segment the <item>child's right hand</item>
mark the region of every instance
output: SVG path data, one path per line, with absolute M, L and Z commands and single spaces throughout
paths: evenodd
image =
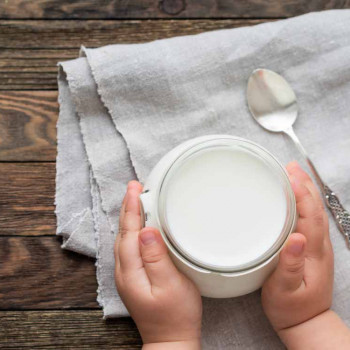
M 272 325 L 282 340 L 289 349 L 350 349 L 350 332 L 346 326 L 330 308 L 332 301 L 333 277 L 333 253 L 329 235 L 328 218 L 318 191 L 311 179 L 300 167 L 297 162 L 289 163 L 287 168 L 295 195 L 299 216 L 295 233 L 291 235 L 285 247 L 281 252 L 279 262 L 275 271 L 265 283 L 262 290 L 262 301 L 264 310 Z

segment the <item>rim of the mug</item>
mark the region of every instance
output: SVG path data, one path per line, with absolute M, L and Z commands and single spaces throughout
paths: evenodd
M 180 153 L 171 163 L 167 169 L 163 172 L 156 196 L 157 218 L 163 235 L 172 251 L 184 262 L 195 268 L 209 272 L 213 272 L 228 275 L 241 273 L 251 271 L 264 265 L 274 258 L 282 248 L 295 226 L 296 218 L 296 205 L 294 193 L 291 186 L 287 172 L 283 166 L 273 154 L 255 142 L 239 137 L 228 135 L 208 135 L 209 139 L 205 139 L 199 138 L 199 141 L 189 146 Z M 162 211 L 164 208 L 164 196 L 162 196 L 162 191 L 166 186 L 166 182 L 169 178 L 171 174 L 188 156 L 192 155 L 196 152 L 211 147 L 230 146 L 216 143 L 220 141 L 226 141 L 235 143 L 234 146 L 250 146 L 249 151 L 253 151 L 254 154 L 262 158 L 262 153 L 265 157 L 265 160 L 269 166 L 274 166 L 273 170 L 277 170 L 280 177 L 283 181 L 287 203 L 287 211 L 286 220 L 280 234 L 275 242 L 266 252 L 250 262 L 241 265 L 222 267 L 203 263 L 194 258 L 181 249 L 171 233 L 166 222 L 166 218 Z

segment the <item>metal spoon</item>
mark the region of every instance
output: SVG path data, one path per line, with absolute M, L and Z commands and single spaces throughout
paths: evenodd
M 301 153 L 305 158 L 311 170 L 314 175 L 323 195 L 326 204 L 330 210 L 336 222 L 339 229 L 344 236 L 350 249 L 350 215 L 343 207 L 337 197 L 323 181 L 299 140 L 292 127 L 297 117 L 298 112 L 296 96 L 288 82 L 280 75 L 272 71 L 265 69 L 256 69 L 251 75 L 248 82 L 247 95 L 248 106 L 253 117 L 263 128 L 273 132 L 283 132 L 291 138 Z

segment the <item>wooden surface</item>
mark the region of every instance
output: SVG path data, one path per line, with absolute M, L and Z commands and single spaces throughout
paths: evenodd
M 95 268 L 92 259 L 84 258 L 75 253 L 61 250 L 59 239 L 53 236 L 51 237 L 0 237 L 0 310 L 66 309 L 97 308 L 96 301 L 96 294 L 97 284 L 95 278 Z
M 0 90 L 45 90 L 57 89 L 57 62 L 77 57 L 81 45 L 88 47 L 96 47 L 113 43 L 136 43 L 171 37 L 179 35 L 194 34 L 209 30 L 231 28 L 247 25 L 259 24 L 262 20 L 234 20 L 185 20 L 177 21 L 173 20 L 149 21 L 134 20 L 116 21 L 109 21 L 94 20 L 84 21 L 80 20 L 74 21 L 69 20 L 53 21 L 21 21 L 0 21 L 0 72 Z
M 100 311 L 90 310 L 77 310 L 65 311 L 62 310 L 58 311 L 4 311 L 0 313 L 0 320 L 2 328 L 1 337 L 9 341 L 6 343 L 0 343 L 1 350 L 10 349 L 52 349 L 56 350 L 61 349 L 129 349 L 140 349 L 141 343 L 139 335 L 133 321 L 129 318 L 107 321 L 102 321 Z
M 333 8 L 350 8 L 350 1 L 280 0 L 265 1 L 257 0 L 129 0 L 93 0 L 1 0 L 0 5 L 0 277 L 0 349 L 137 349 L 141 347 L 141 341 L 134 323 L 128 318 L 105 322 L 96 300 L 96 283 L 94 261 L 86 257 L 61 250 L 61 240 L 55 236 L 55 220 L 54 209 L 57 103 L 56 65 L 58 61 L 70 59 L 77 56 L 81 44 L 92 47 L 115 43 L 136 43 L 180 35 L 193 34 L 209 30 L 239 27 L 317 10 Z
M 261 0 L 131 0 L 127 1 L 113 0 L 98 1 L 94 0 L 81 0 L 77 1 L 65 0 L 50 1 L 44 0 L 2 0 L 0 4 L 0 17 L 21 19 L 25 18 L 46 19 L 99 19 L 152 18 L 166 18 L 170 17 L 181 18 L 263 18 L 289 17 L 313 11 L 337 8 L 343 8 L 350 5 L 349 0 L 271 0 L 267 1 Z
M 58 114 L 57 91 L 0 91 L 0 161 L 55 161 L 56 157 L 56 123 Z M 51 175 L 54 176 L 54 169 Z

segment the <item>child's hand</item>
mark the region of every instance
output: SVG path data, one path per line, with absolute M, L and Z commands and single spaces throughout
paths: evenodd
M 350 333 L 347 327 L 333 311 L 329 310 L 332 300 L 333 276 L 333 253 L 329 236 L 328 219 L 317 189 L 310 178 L 300 167 L 297 163 L 293 162 L 287 166 L 296 199 L 299 216 L 296 229 L 297 233 L 293 233 L 281 253 L 279 263 L 275 271 L 265 283 L 262 290 L 262 301 L 265 312 L 274 328 L 289 349 L 350 349 Z
M 295 195 L 299 217 L 296 229 L 297 233 L 293 233 L 281 253 L 278 267 L 263 286 L 262 299 L 264 309 L 276 332 L 294 326 L 310 319 L 329 309 L 332 301 L 333 273 L 333 255 L 331 243 L 329 237 L 328 218 L 323 206 L 318 190 L 312 182 L 311 178 L 303 171 L 297 163 L 293 162 L 289 164 L 287 168 Z
M 115 259 L 116 263 L 115 274 L 117 288 L 120 295 L 131 316 L 134 320 L 139 330 L 143 340 L 145 349 L 162 349 L 166 348 L 177 349 L 200 349 L 201 318 L 202 314 L 202 304 L 200 295 L 195 285 L 176 269 L 168 254 L 166 246 L 162 239 L 160 234 L 156 229 L 148 227 L 142 229 L 141 222 L 139 196 L 142 191 L 142 187 L 137 181 L 131 181 L 129 185 L 123 203 L 120 216 L 119 232 L 115 246 Z

